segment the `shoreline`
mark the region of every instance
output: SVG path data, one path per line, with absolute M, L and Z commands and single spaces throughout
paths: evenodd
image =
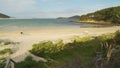
M 120 24 L 112 24 L 112 22 L 99 21 L 84 21 L 76 20 L 72 20 L 74 21 L 70 21 L 70 22 L 83 23 L 90 24 L 94 24 L 104 26 L 120 26 Z
M 29 28 L 25 29 L 3 29 L 1 30 L 0 28 L 0 32 L 15 32 L 18 31 L 16 32 L 25 31 L 45 31 L 58 30 L 65 30 L 63 29 L 68 30 L 73 29 L 71 30 L 76 29 L 90 28 L 103 28 L 116 27 L 120 27 L 119 25 L 90 25 L 92 26 L 88 25 L 89 26 L 85 25 L 87 26 L 81 26 L 75 27 L 69 26 L 71 27 L 58 27 L 60 28 L 56 27 L 54 27 L 50 28 L 52 27 L 48 28 L 50 27 L 46 28 L 33 28 L 27 29 Z M 89 23 L 88 22 L 88 24 L 89 24 Z

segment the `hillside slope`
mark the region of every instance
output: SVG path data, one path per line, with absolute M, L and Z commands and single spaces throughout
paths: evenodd
M 107 22 L 114 24 L 120 24 L 120 6 L 116 6 L 118 7 L 112 7 L 103 9 L 92 13 L 89 13 L 85 15 L 80 16 L 80 21 L 93 21 L 93 22 L 97 21 L 106 23 Z
M 69 19 L 79 19 L 81 17 L 78 15 L 73 16 L 69 17 Z

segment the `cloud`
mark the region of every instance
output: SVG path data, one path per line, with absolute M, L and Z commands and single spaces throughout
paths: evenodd
M 36 12 L 32 13 L 35 14 L 31 17 L 40 18 L 50 18 L 63 17 L 68 17 L 76 15 L 78 15 L 87 14 L 85 13 L 96 11 L 96 9 L 94 8 L 89 8 L 85 7 L 87 8 L 70 8 L 62 10 L 50 11 L 46 11 Z
M 61 2 L 70 1 L 68 0 L 42 0 L 40 1 L 47 2 Z
M 20 13 L 29 11 L 36 8 L 35 7 L 34 5 L 36 4 L 36 1 L 35 0 L 0 0 L 0 9 L 5 12 L 10 13 Z

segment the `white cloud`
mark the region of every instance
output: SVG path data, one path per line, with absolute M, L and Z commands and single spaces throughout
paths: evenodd
M 34 1 L 36 0 L 0 0 L 0 7 L 3 11 L 8 12 L 6 11 L 13 13 L 11 12 L 16 13 L 20 13 L 28 11 L 35 8 L 34 6 L 36 2 Z
M 54 11 L 50 11 L 36 12 L 32 14 L 35 14 L 31 16 L 37 18 L 50 18 L 63 17 L 68 17 L 76 15 L 79 15 L 86 14 L 86 13 L 95 11 L 97 9 L 92 8 L 94 9 L 88 8 L 69 8 L 71 9 L 58 10 Z

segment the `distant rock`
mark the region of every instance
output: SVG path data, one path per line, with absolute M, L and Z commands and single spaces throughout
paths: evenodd
M 56 19 L 66 19 L 68 17 L 59 17 Z

